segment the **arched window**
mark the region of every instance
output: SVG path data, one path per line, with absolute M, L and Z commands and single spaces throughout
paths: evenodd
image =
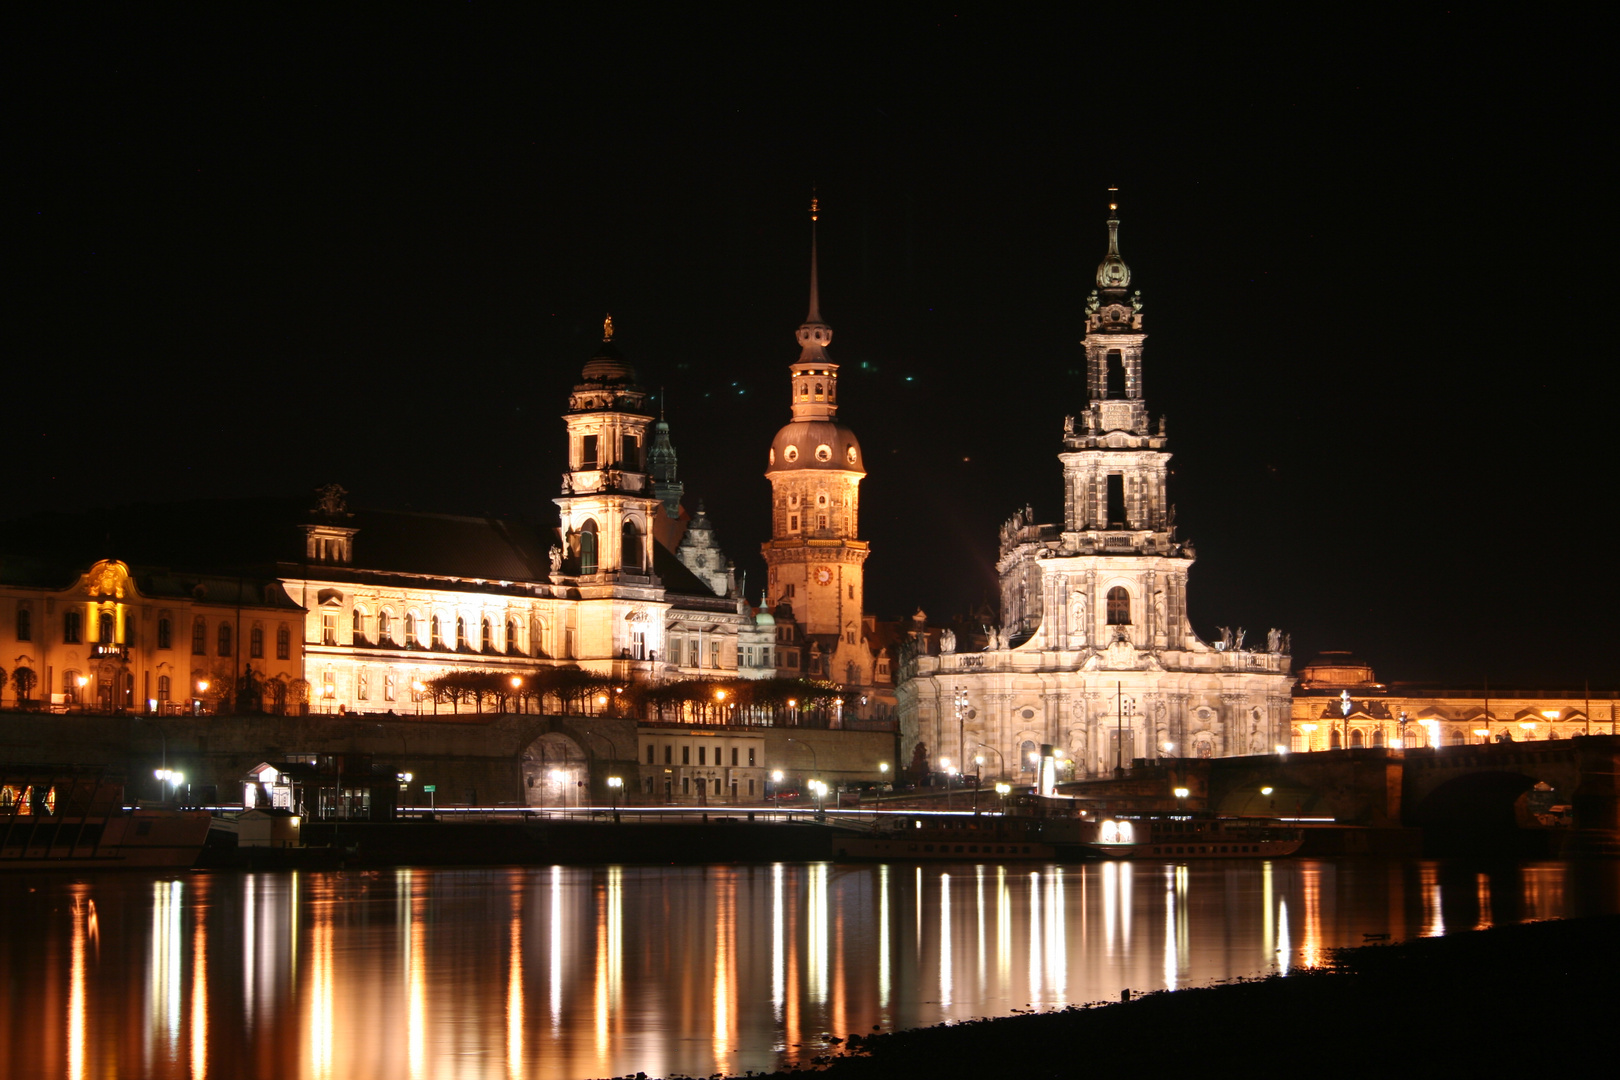
M 506 653 L 515 655 L 518 651 L 519 638 L 517 621 L 510 616 L 506 622 Z
M 479 645 L 482 650 L 486 652 L 492 650 L 494 645 L 491 622 L 487 616 L 481 619 L 480 632 L 480 640 Z
M 643 566 L 643 545 L 640 531 L 633 520 L 625 520 L 622 532 L 622 545 L 621 558 L 624 569 L 630 571 L 640 571 Z
M 159 702 L 166 702 L 170 700 L 171 692 L 171 677 L 167 675 L 160 675 L 157 681 L 157 693 Z
M 463 650 L 468 647 L 465 618 L 458 616 L 456 620 L 456 649 Z
M 26 607 L 19 607 L 16 618 L 16 636 L 19 641 L 31 641 L 31 610 Z
M 232 631 L 231 624 L 227 621 L 222 621 L 219 626 L 218 633 L 218 656 L 225 657 L 232 655 Z
M 357 645 L 365 642 L 365 615 L 361 608 L 354 608 L 352 615 L 352 628 L 353 640 Z
M 283 623 L 278 626 L 277 635 L 277 647 L 276 654 L 278 660 L 286 660 L 290 658 L 290 629 L 287 624 Z
M 172 649 L 172 623 L 170 618 L 166 616 L 158 619 L 157 626 L 157 649 Z
M 597 527 L 594 520 L 587 520 L 582 527 L 579 536 L 579 551 L 580 573 L 585 576 L 597 573 L 598 562 Z
M 1352 728 L 1350 738 L 1350 746 L 1353 748 L 1362 748 L 1364 745 L 1364 736 L 1363 731 L 1359 728 Z
M 414 611 L 405 615 L 405 642 L 407 646 L 416 646 L 420 644 L 418 618 Z
M 80 672 L 71 669 L 64 672 L 63 677 L 63 688 L 64 700 L 69 704 L 77 705 L 81 702 Z
M 822 397 L 824 393 L 823 384 L 818 383 L 815 387 L 815 394 L 817 398 Z
M 196 616 L 194 620 L 192 650 L 193 655 L 206 655 L 206 622 L 203 616 Z
M 116 638 L 115 619 L 113 614 L 109 612 L 101 612 L 98 619 L 98 642 L 108 644 L 115 642 Z
M 132 611 L 126 610 L 123 617 L 123 644 L 130 647 L 135 647 L 137 643 L 134 618 Z
M 1020 771 L 1027 772 L 1034 772 L 1038 764 L 1038 753 L 1035 742 L 1031 740 L 1026 740 L 1021 743 L 1019 756 L 1020 760 Z
M 256 659 L 262 659 L 264 655 L 264 632 L 261 625 L 255 624 L 250 631 L 250 657 Z
M 538 658 L 546 656 L 545 647 L 545 623 L 541 620 L 536 618 L 531 621 L 530 636 L 530 655 Z
M 390 618 L 389 612 L 385 610 L 379 612 L 377 621 L 378 643 L 384 645 L 392 644 Z
M 431 618 L 430 625 L 431 643 L 431 647 L 435 649 L 442 648 L 443 642 L 442 629 L 439 616 L 435 614 Z
M 1124 365 L 1121 353 L 1116 350 L 1110 350 L 1106 357 L 1106 389 L 1105 396 L 1109 399 L 1121 399 L 1126 397 L 1127 389 Z
M 1122 586 L 1115 586 L 1108 591 L 1106 599 L 1107 605 L 1107 625 L 1128 625 L 1132 624 L 1130 596 L 1128 590 Z

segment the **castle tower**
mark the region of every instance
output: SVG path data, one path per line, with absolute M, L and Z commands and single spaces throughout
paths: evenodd
M 651 478 L 653 494 L 663 503 L 667 517 L 673 519 L 680 517 L 684 486 L 677 478 L 677 455 L 670 438 L 670 429 L 664 414 L 664 404 L 660 399 L 660 415 L 654 429 L 654 437 L 646 455 L 647 471 Z
M 581 382 L 573 389 L 565 419 L 569 443 L 569 471 L 563 475 L 562 496 L 557 498 L 564 541 L 563 573 L 584 585 L 624 582 L 653 586 L 651 525 L 655 514 L 664 512 L 645 467 L 648 428 L 653 418 L 646 412 L 646 394 L 636 383 L 636 374 L 613 344 L 612 317 L 605 319 L 602 347 L 584 366 Z
M 812 251 L 809 313 L 796 335 L 802 353 L 790 369 L 791 421 L 780 429 L 772 443 L 766 475 L 772 486 L 772 539 L 763 545 L 770 597 L 775 604 L 788 604 L 811 647 L 808 675 L 850 685 L 870 682 L 871 652 L 862 640 L 863 566 L 870 549 L 858 536 L 859 484 L 865 474 L 863 453 L 853 431 L 837 419 L 837 367 L 826 355 L 833 331 L 820 314 L 815 226 L 819 211 L 812 201 Z

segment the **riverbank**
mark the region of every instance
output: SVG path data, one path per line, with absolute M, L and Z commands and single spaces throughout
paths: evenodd
M 1473 1068 L 1488 1076 L 1534 1069 L 1538 1075 L 1580 1074 L 1608 1057 L 1620 1008 L 1620 986 L 1613 977 L 1614 958 L 1620 954 L 1620 915 L 1504 926 L 1405 943 L 1336 950 L 1323 968 L 1205 988 L 1150 994 L 1125 1002 L 832 1040 L 817 1066 L 770 1076 L 802 1076 L 815 1067 L 834 1080 L 897 1077 L 1066 1077 L 1121 1068 L 1152 1076 L 1180 1075 L 1182 1070 L 1243 1069 L 1252 1075 L 1304 1071 L 1314 1075 L 1446 1075 Z

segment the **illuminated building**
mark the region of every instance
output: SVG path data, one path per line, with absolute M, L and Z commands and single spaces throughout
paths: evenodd
M 914 661 L 898 693 L 906 754 L 920 742 L 932 767 L 943 757 L 969 772 L 983 755 L 983 772 L 1028 775 L 1043 744 L 1057 748 L 1060 775 L 1104 775 L 1137 759 L 1269 753 L 1287 738 L 1291 680 L 1285 639 L 1276 631 L 1254 642 L 1240 630 L 1212 646 L 1199 639 L 1187 617 L 1187 586 L 1194 545 L 1178 540 L 1165 485 L 1169 454 L 1164 420 L 1152 423 L 1144 396 L 1142 298 L 1119 251 L 1117 214 L 1110 213 L 1108 249 L 1086 307 L 1085 353 L 1089 402 L 1082 413 L 1065 421 L 1061 449 L 1065 517 L 1061 523 L 1039 524 L 1027 507 L 1002 526 L 999 561 L 1002 628 L 992 628 L 984 651 L 961 651 L 949 631 Z
M 826 680 L 861 693 L 854 708 L 864 716 L 884 712 L 892 699 L 886 651 L 879 642 L 877 624 L 864 614 L 864 567 L 870 548 L 859 536 L 859 484 L 866 474 L 864 456 L 855 432 L 838 418 L 838 367 L 826 353 L 834 332 L 820 314 L 815 230 L 817 208 L 813 201 L 809 313 L 796 333 L 801 355 L 789 368 L 791 418 L 772 439 L 765 474 L 771 485 L 771 539 L 762 546 L 778 643 L 778 670 L 781 675 Z
M 1296 751 L 1383 747 L 1408 748 L 1462 745 L 1504 741 L 1540 741 L 1592 734 L 1614 734 L 1620 696 L 1615 691 L 1498 689 L 1441 687 L 1415 683 L 1378 683 L 1371 666 L 1345 652 L 1324 652 L 1302 668 L 1293 700 L 1290 748 Z
M 301 611 L 276 580 L 255 576 L 176 573 L 159 568 L 132 571 L 124 562 L 99 559 L 81 573 L 11 557 L 0 568 L 0 641 L 6 674 L 0 695 L 7 703 L 58 711 L 83 707 L 103 711 L 178 713 L 230 702 L 242 712 L 284 712 L 302 692 Z

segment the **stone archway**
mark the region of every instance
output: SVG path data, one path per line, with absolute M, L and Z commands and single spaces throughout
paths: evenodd
M 589 759 L 582 747 L 565 733 L 553 731 L 540 736 L 525 749 L 522 756 L 522 766 L 525 804 L 530 807 L 553 809 L 573 808 L 589 803 L 591 797 Z

